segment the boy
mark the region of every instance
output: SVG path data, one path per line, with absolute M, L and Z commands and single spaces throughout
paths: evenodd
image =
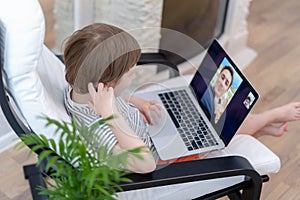
M 114 155 L 122 151 L 132 149 L 138 147 L 148 147 L 141 154 L 143 160 L 132 157 L 128 157 L 128 166 L 129 170 L 140 173 L 148 173 L 156 169 L 156 161 L 152 154 L 155 150 L 149 137 L 145 120 L 152 122 L 153 120 L 150 114 L 151 109 L 159 114 L 160 108 L 155 101 L 148 101 L 133 97 L 127 99 L 130 103 L 119 97 L 120 93 L 129 85 L 134 77 L 134 68 L 140 56 L 141 52 L 140 48 L 137 42 L 131 35 L 116 27 L 105 24 L 96 23 L 88 26 L 74 33 L 65 44 L 64 57 L 66 69 L 66 79 L 70 86 L 66 89 L 65 96 L 65 104 L 68 112 L 73 115 L 77 121 L 83 122 L 87 125 L 91 125 L 100 119 L 114 115 L 115 118 L 108 122 L 113 126 L 111 127 L 104 125 L 98 128 L 96 134 L 101 134 L 101 145 L 107 145 Z

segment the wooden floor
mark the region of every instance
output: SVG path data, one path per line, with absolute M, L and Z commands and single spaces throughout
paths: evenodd
M 255 107 L 253 111 L 258 112 L 293 101 L 300 101 L 300 16 L 299 12 L 300 8 L 300 1 L 294 0 L 283 1 L 279 0 L 253 0 L 251 4 L 249 19 L 249 46 L 258 52 L 258 57 L 246 68 L 245 72 L 248 77 L 261 94 L 261 98 Z M 300 199 L 300 122 L 294 122 L 289 124 L 289 132 L 281 138 L 262 137 L 260 140 L 280 157 L 282 163 L 282 167 L 279 173 L 270 176 L 270 182 L 264 184 L 261 199 L 272 200 L 289 200 Z M 0 200 L 22 200 L 31 199 L 30 192 L 27 183 L 23 178 L 22 167 L 25 163 L 33 163 L 36 158 L 26 159 L 27 150 L 17 151 L 13 149 L 9 149 L 0 155 Z M 47 40 L 52 45 L 53 40 L 51 38 Z M 41 2 L 48 2 L 45 0 L 41 0 Z
M 261 94 L 261 98 L 255 108 L 255 111 L 260 111 L 292 101 L 300 101 L 300 36 L 300 16 L 299 12 L 300 6 L 300 1 L 294 0 L 285 1 L 275 0 L 254 0 L 251 5 L 249 20 L 249 46 L 257 51 L 258 56 L 245 71 L 246 74 Z M 259 139 L 281 158 L 282 166 L 280 172 L 270 176 L 270 182 L 265 184 L 263 187 L 262 199 L 273 200 L 277 199 L 288 200 L 300 199 L 300 130 L 300 122 L 294 122 L 289 124 L 289 132 L 281 138 L 276 138 L 266 137 Z

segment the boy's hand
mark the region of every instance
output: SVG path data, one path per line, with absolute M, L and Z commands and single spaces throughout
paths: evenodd
M 155 122 L 152 115 L 151 116 L 151 111 L 153 111 L 157 114 L 160 119 L 161 117 L 161 107 L 157 101 L 153 100 L 148 101 L 134 96 L 130 96 L 132 97 L 128 98 L 128 101 L 136 106 L 139 110 L 140 111 L 142 116 L 144 120 L 144 122 L 148 122 L 153 125 L 155 124 Z
M 105 87 L 103 83 L 99 83 L 97 87 L 97 92 L 95 89 L 92 83 L 89 83 L 88 86 L 88 90 L 91 97 L 91 101 L 89 101 L 89 105 L 95 112 L 103 117 L 108 117 L 116 113 L 117 112 L 116 99 L 115 101 L 114 91 L 112 87 Z

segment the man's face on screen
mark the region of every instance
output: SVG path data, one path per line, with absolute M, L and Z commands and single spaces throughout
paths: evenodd
M 229 70 L 228 69 L 224 69 L 219 75 L 214 88 L 215 93 L 216 97 L 219 97 L 223 95 L 229 88 L 231 84 L 232 80 L 232 76 Z

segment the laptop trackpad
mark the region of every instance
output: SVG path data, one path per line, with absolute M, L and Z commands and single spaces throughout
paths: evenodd
M 163 136 L 162 135 L 158 136 L 153 136 L 152 139 L 153 142 L 155 147 L 156 147 L 159 154 L 161 160 L 168 160 L 185 156 L 188 151 L 186 147 L 179 134 L 167 134 Z

